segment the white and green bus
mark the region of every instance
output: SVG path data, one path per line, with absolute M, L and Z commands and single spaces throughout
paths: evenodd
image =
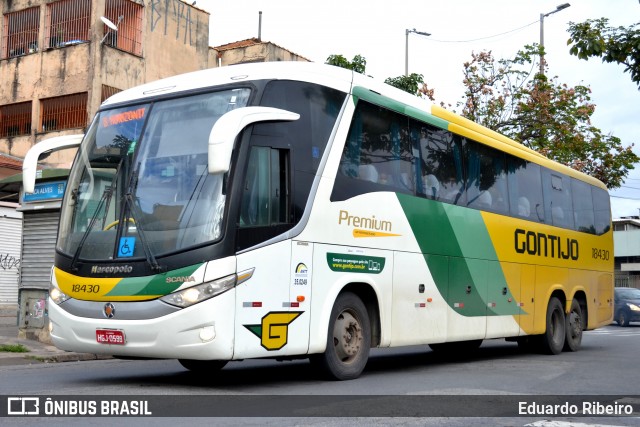
M 467 351 L 486 339 L 507 338 L 555 354 L 579 349 L 583 331 L 611 322 L 613 305 L 613 257 L 609 196 L 603 183 L 552 161 L 503 136 L 409 94 L 350 71 L 325 65 L 281 62 L 224 67 L 168 78 L 118 93 L 104 103 L 84 136 L 35 145 L 25 162 L 25 191 L 32 189 L 37 158 L 44 151 L 80 144 L 63 200 L 48 309 L 52 341 L 60 349 L 126 357 L 178 359 L 187 370 L 212 371 L 231 361 L 252 358 L 308 358 L 334 379 L 359 377 L 373 348 L 426 344 L 436 351 Z

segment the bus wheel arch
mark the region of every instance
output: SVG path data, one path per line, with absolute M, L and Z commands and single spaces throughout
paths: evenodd
M 364 304 L 366 308 L 370 324 L 371 338 L 371 347 L 379 346 L 381 339 L 381 327 L 379 303 L 377 295 L 374 289 L 367 283 L 350 283 L 343 288 L 340 293 L 350 292 L 356 295 Z
M 379 330 L 379 316 L 375 294 L 372 289 L 365 284 L 360 284 L 356 287 L 347 286 L 336 296 L 327 327 L 327 335 L 326 348 L 323 353 L 310 355 L 310 360 L 312 364 L 323 372 L 327 378 L 338 380 L 356 379 L 361 374 L 367 363 L 371 346 L 376 334 L 375 329 Z

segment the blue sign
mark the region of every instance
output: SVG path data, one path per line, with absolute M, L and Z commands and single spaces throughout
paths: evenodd
M 50 200 L 62 199 L 65 191 L 66 185 L 66 181 L 59 181 L 55 182 L 51 182 L 36 184 L 34 189 L 34 193 L 24 193 L 23 198 L 23 202 L 34 202 Z
M 118 248 L 118 257 L 132 257 L 134 253 L 135 247 L 135 237 L 121 237 L 120 242 Z

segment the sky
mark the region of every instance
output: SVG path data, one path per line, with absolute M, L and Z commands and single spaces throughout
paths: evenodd
M 409 73 L 421 73 L 429 87 L 435 90 L 435 100 L 454 105 L 463 95 L 462 73 L 463 63 L 471 59 L 471 53 L 490 49 L 495 58 L 511 58 L 526 45 L 540 42 L 540 14 L 554 11 L 564 0 L 394 0 L 325 0 L 320 3 L 288 0 L 246 0 L 232 1 L 198 0 L 196 6 L 210 12 L 210 45 L 215 46 L 259 36 L 259 12 L 262 11 L 261 37 L 315 62 L 324 62 L 330 54 L 340 54 L 349 59 L 361 54 L 367 61 L 366 73 L 380 80 L 405 74 L 405 55 L 409 61 Z M 634 143 L 634 152 L 640 156 L 640 92 L 621 65 L 603 63 L 595 57 L 586 62 L 568 54 L 568 23 L 603 17 L 609 18 L 609 25 L 626 27 L 640 21 L 640 2 L 636 0 L 567 0 L 572 6 L 544 18 L 544 43 L 549 77 L 558 76 L 558 82 L 574 86 L 580 84 L 590 86 L 592 102 L 597 106 L 591 122 L 604 133 L 620 137 L 625 147 Z M 640 214 L 640 164 L 637 164 L 621 188 L 611 192 L 613 218 Z M 429 37 L 411 33 L 408 38 L 408 56 L 406 52 L 406 29 L 429 33 Z

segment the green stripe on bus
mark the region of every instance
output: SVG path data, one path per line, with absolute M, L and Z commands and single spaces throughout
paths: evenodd
M 498 261 L 496 253 L 485 225 L 480 211 L 398 193 L 397 197 L 407 218 L 439 292 L 451 307 L 462 315 L 471 316 L 513 315 L 523 313 L 516 303 L 505 303 L 509 299 L 514 300 Z M 507 292 L 503 294 L 505 287 Z
M 189 283 L 188 279 L 202 264 L 199 264 L 174 270 L 170 272 L 151 276 L 123 278 L 106 296 L 150 296 L 165 295 L 173 292 L 186 282 Z M 181 278 L 186 280 L 167 281 L 168 278 Z

